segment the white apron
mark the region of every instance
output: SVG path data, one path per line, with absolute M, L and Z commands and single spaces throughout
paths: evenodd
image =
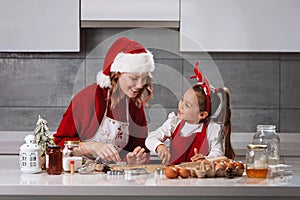
M 107 104 L 105 112 L 103 118 L 99 127 L 96 133 L 92 139 L 89 141 L 94 141 L 104 143 L 108 143 L 113 145 L 119 153 L 125 146 L 126 146 L 129 140 L 129 118 L 128 101 L 126 97 L 126 122 L 124 122 L 118 121 L 107 116 L 108 102 Z

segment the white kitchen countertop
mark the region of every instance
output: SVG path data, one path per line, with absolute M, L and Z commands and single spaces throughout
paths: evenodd
M 98 172 L 91 174 L 83 175 L 76 173 L 73 176 L 68 173 L 64 173 L 60 175 L 49 175 L 43 171 L 38 174 L 23 174 L 19 169 L 18 160 L 18 156 L 0 156 L 0 199 L 11 197 L 23 199 L 29 199 L 47 197 L 57 197 L 54 199 L 65 199 L 77 197 L 82 199 L 83 197 L 88 198 L 96 197 L 100 198 L 115 197 L 115 199 L 127 197 L 131 199 L 140 199 L 140 197 L 147 197 L 146 199 L 162 197 L 171 197 L 174 199 L 186 198 L 188 196 L 192 198 L 209 197 L 222 197 L 230 199 L 235 198 L 237 199 L 242 196 L 251 199 L 251 197 L 263 196 L 286 197 L 295 198 L 300 196 L 300 168 L 293 166 L 293 174 L 288 176 L 263 179 L 250 179 L 245 176 L 241 177 L 234 177 L 233 179 L 223 178 L 207 178 L 169 179 L 162 175 L 154 173 L 143 175 L 128 176 L 124 175 L 109 175 Z

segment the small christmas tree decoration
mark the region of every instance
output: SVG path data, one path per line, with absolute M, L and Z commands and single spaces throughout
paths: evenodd
M 41 149 L 39 145 L 35 143 L 35 136 L 33 135 L 27 135 L 25 138 L 26 143 L 21 146 L 20 149 L 19 154 L 20 168 L 23 173 L 37 173 L 41 171 L 40 162 L 40 149 Z
M 36 142 L 41 148 L 40 153 L 41 165 L 42 169 L 45 169 L 45 162 L 46 150 L 49 145 L 55 145 L 53 135 L 52 136 L 49 132 L 49 129 L 47 125 L 48 122 L 39 115 L 38 118 L 38 122 L 37 120 L 35 131 L 34 129 L 34 134 Z

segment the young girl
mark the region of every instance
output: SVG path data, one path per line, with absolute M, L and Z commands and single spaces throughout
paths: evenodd
M 224 116 L 226 119 L 226 127 L 231 126 L 230 117 L 224 111 L 230 110 L 228 99 L 226 97 L 223 102 L 227 101 L 226 106 L 224 106 L 220 103 L 224 95 L 228 90 L 224 88 L 213 89 L 212 99 L 219 102 L 213 105 L 219 105 L 212 117 L 211 88 L 209 87 L 209 83 L 206 77 L 204 78 L 204 82 L 202 82 L 202 76 L 201 72 L 198 72 L 198 62 L 194 69 L 195 74 L 196 75 L 190 78 L 197 78 L 198 83 L 187 90 L 178 104 L 178 112 L 177 117 L 173 112 L 169 114 L 168 118 L 164 124 L 156 130 L 152 132 L 150 132 L 146 140 L 146 146 L 150 151 L 157 152 L 160 159 L 162 159 L 162 164 L 177 164 L 184 162 L 196 161 L 200 159 L 218 157 L 224 155 L 223 144 L 223 128 Z M 226 129 L 228 133 L 224 134 L 229 140 L 225 139 L 225 154 L 227 157 L 230 153 L 230 158 L 235 156 L 230 144 L 230 133 L 231 129 Z M 170 151 L 164 143 L 166 139 L 170 139 Z M 230 152 L 228 155 L 226 151 Z

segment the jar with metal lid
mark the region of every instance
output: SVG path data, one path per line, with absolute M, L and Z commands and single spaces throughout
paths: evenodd
M 82 164 L 82 153 L 80 147 L 80 141 L 78 140 L 74 141 L 66 141 L 64 142 L 63 157 L 63 170 L 65 171 L 69 171 L 71 170 L 70 163 L 72 161 L 74 161 L 74 171 L 78 171 L 78 168 L 80 168 Z
M 247 177 L 252 178 L 266 178 L 266 177 L 268 173 L 268 162 L 267 145 L 262 145 L 250 144 L 247 146 L 246 163 L 246 171 Z
M 268 164 L 270 165 L 274 165 L 279 164 L 280 158 L 280 139 L 277 133 L 276 132 L 276 126 L 274 125 L 257 125 L 257 132 L 253 135 L 253 139 L 252 143 L 255 144 L 263 144 L 269 146 L 267 147 L 268 157 Z
M 61 146 L 48 146 L 46 150 L 46 172 L 51 175 L 58 175 L 62 173 L 62 153 Z

